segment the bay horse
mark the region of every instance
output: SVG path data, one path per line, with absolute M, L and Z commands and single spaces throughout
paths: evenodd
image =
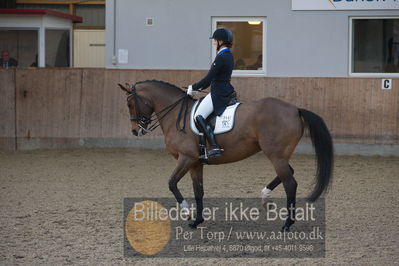
M 234 127 L 232 131 L 216 136 L 217 142 L 224 150 L 222 156 L 209 159 L 208 164 L 215 165 L 230 163 L 241 160 L 262 151 L 271 162 L 277 175 L 262 191 L 262 197 L 268 197 L 273 189 L 282 182 L 286 193 L 289 214 L 282 228 L 283 231 L 289 231 L 290 227 L 295 221 L 295 210 L 297 183 L 293 175 L 295 171 L 288 162 L 304 133 L 304 129 L 308 128 L 317 159 L 317 166 L 315 186 L 308 199 L 312 203 L 327 189 L 331 179 L 333 167 L 333 146 L 331 136 L 322 118 L 313 112 L 300 108 L 275 98 L 264 98 L 258 100 L 242 103 L 237 108 Z M 181 206 L 189 207 L 177 186 L 182 177 L 189 171 L 192 180 L 196 204 L 196 219 L 190 223 L 190 227 L 195 228 L 204 221 L 203 216 L 203 198 L 204 194 L 203 181 L 203 164 L 199 158 L 199 137 L 192 132 L 190 128 L 184 131 L 184 126 L 189 124 L 189 113 L 195 101 L 177 86 L 162 81 L 152 80 L 138 82 L 133 85 L 118 85 L 127 95 L 127 100 L 130 116 L 132 133 L 136 136 L 142 135 L 152 130 L 159 124 L 164 135 L 165 145 L 170 154 L 177 160 L 177 165 L 170 177 L 168 182 L 169 188 Z

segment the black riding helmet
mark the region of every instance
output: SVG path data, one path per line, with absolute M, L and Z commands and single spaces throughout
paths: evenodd
M 216 30 L 215 30 L 211 38 L 210 36 L 210 39 L 213 39 L 219 41 L 223 41 L 225 45 L 226 44 L 230 44 L 230 46 L 233 42 L 233 35 L 231 31 L 225 28 L 220 28 Z M 219 51 L 220 46 L 219 44 L 217 48 Z

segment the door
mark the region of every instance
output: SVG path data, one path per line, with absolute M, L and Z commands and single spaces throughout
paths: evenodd
M 96 67 L 101 68 L 105 67 L 105 30 L 74 30 L 74 67 Z

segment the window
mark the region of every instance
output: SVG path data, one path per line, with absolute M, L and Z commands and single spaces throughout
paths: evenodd
M 351 18 L 351 49 L 350 70 L 350 74 L 355 75 L 383 75 L 390 74 L 394 75 L 399 74 L 399 18 Z
M 258 75 L 266 75 L 265 62 L 265 18 L 256 17 L 246 18 L 228 18 L 225 17 L 221 18 L 213 18 L 213 30 L 220 28 L 226 28 L 232 31 L 234 36 L 234 41 L 232 50 L 234 54 L 235 64 L 233 75 L 237 76 L 241 75 L 245 76 Z M 216 55 L 216 52 L 213 46 L 212 49 L 213 59 Z
M 38 44 L 38 30 L 12 29 L 0 29 L 0 68 L 23 68 L 33 66 L 37 66 Z
M 76 14 L 77 16 L 81 16 L 83 18 L 83 22 L 78 25 L 75 24 L 75 27 L 82 28 L 104 29 L 105 29 L 105 6 L 103 3 L 102 5 L 90 4 L 85 5 L 85 3 L 90 3 L 88 2 L 83 2 L 83 4 L 76 4 Z
M 46 29 L 45 34 L 45 38 L 46 42 L 45 47 L 45 57 L 46 67 L 70 67 L 70 31 L 65 29 Z

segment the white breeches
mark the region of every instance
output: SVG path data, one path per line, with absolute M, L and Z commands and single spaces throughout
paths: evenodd
M 211 94 L 210 92 L 202 101 L 198 107 L 195 113 L 194 118 L 195 118 L 199 115 L 201 115 L 205 120 L 213 111 L 213 104 Z

